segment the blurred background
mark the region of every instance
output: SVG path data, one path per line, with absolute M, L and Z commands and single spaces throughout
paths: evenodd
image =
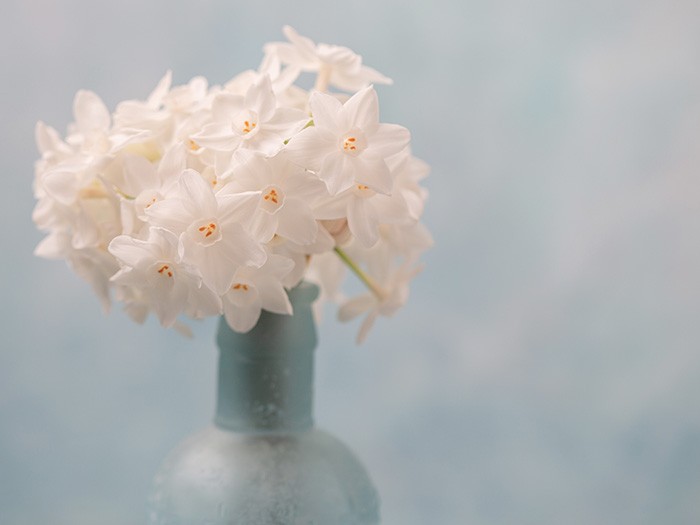
M 700 4 L 694 0 L 531 0 L 354 1 L 234 2 L 4 0 L 0 21 L 2 190 L 0 196 L 2 255 L 0 321 L 0 523 L 6 525 L 142 524 L 151 478 L 165 454 L 185 436 L 209 423 L 213 413 L 216 354 L 214 320 L 197 324 L 191 341 L 151 323 L 134 325 L 117 306 L 105 317 L 92 290 L 61 262 L 37 259 L 31 252 L 42 237 L 31 222 L 35 122 L 40 118 L 63 133 L 70 120 L 73 95 L 81 87 L 97 92 L 111 110 L 122 99 L 145 98 L 168 68 L 179 85 L 200 74 L 216 84 L 260 63 L 263 43 L 281 39 L 285 23 L 317 41 L 349 46 L 396 83 L 378 88 L 383 121 L 403 124 L 412 131 L 414 153 L 432 165 L 425 220 L 436 238 L 408 305 L 392 319 L 379 322 L 363 347 L 353 344 L 357 325 L 340 325 L 329 310 L 318 330 L 316 418 L 319 425 L 342 437 L 363 460 L 380 491 L 385 525 L 700 523 L 700 112 Z

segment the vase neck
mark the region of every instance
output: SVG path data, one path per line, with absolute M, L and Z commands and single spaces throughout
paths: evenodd
M 217 342 L 220 351 L 219 358 L 216 425 L 227 430 L 245 433 L 287 433 L 307 430 L 313 426 L 313 356 L 316 343 L 315 325 L 310 305 L 318 294 L 318 287 L 308 283 L 302 283 L 288 293 L 294 309 L 293 315 L 279 315 L 264 311 L 255 327 L 249 332 L 243 334 L 232 331 L 222 316 L 218 329 Z

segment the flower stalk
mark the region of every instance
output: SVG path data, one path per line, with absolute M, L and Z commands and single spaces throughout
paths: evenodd
M 354 260 L 341 248 L 336 246 L 333 250 L 346 265 L 376 297 L 380 302 L 386 298 L 386 292 L 380 287 L 376 283 L 368 274 L 364 272 Z

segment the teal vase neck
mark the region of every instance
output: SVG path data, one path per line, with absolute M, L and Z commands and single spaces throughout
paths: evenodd
M 294 311 L 293 315 L 280 315 L 264 311 L 255 327 L 247 333 L 237 333 L 230 328 L 222 316 L 220 320 L 217 336 L 219 352 L 217 403 L 215 423 L 218 427 L 235 432 L 281 434 L 305 431 L 313 427 L 313 359 L 317 340 L 311 305 L 318 295 L 318 286 L 303 282 L 288 292 Z

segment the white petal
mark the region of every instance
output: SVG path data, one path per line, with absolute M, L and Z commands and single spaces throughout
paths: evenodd
M 359 127 L 365 131 L 372 130 L 378 124 L 379 120 L 378 98 L 376 92 L 372 86 L 368 86 L 351 97 L 343 106 L 343 111 L 347 118 L 350 127 Z
M 216 199 L 211 187 L 202 177 L 197 171 L 189 169 L 183 172 L 180 179 L 180 187 L 186 197 L 184 200 L 190 202 L 199 209 L 203 217 L 212 216 L 216 216 L 218 207 Z
M 291 315 L 293 310 L 287 294 L 282 285 L 278 282 L 271 281 L 269 282 L 261 283 L 257 286 L 261 301 L 262 308 L 271 312 L 284 315 Z
M 217 123 L 223 125 L 228 125 L 230 130 L 231 122 L 239 112 L 245 109 L 244 97 L 227 93 L 220 93 L 212 100 L 212 115 Z
M 173 198 L 156 202 L 144 211 L 152 224 L 163 227 L 178 235 L 186 230 L 193 220 L 199 218 L 192 215 L 187 208 L 181 199 Z
M 218 216 L 221 221 L 226 222 L 237 222 L 245 224 L 250 220 L 256 210 L 261 193 L 260 191 L 248 191 L 244 192 L 231 194 L 223 194 L 221 193 L 217 195 L 218 209 Z
M 290 137 L 295 133 L 299 131 L 305 126 L 309 119 L 303 111 L 293 108 L 282 107 L 276 110 L 269 120 L 264 121 L 264 129 L 273 131 L 286 137 L 285 139 Z
M 139 155 L 133 155 L 125 154 L 123 157 L 123 171 L 126 185 L 122 190 L 134 197 L 146 189 L 152 188 L 159 189 L 159 184 L 153 164 L 145 158 Z
M 393 124 L 379 124 L 375 131 L 368 138 L 368 147 L 372 149 L 376 154 L 385 158 L 401 151 L 409 144 L 411 136 L 409 130 L 399 125 Z
M 258 115 L 260 121 L 264 122 L 270 119 L 274 113 L 276 105 L 276 101 L 268 75 L 263 75 L 261 79 L 255 84 L 251 86 L 246 94 L 244 106 L 248 109 L 255 111 Z
M 201 272 L 204 283 L 217 293 L 221 295 L 227 291 L 232 283 L 237 267 L 230 258 L 224 255 L 218 243 L 208 249 L 204 250 L 202 254 L 196 257 L 197 265 Z M 187 253 L 187 244 L 184 249 Z M 194 248 L 190 244 L 189 248 Z
M 202 131 L 192 136 L 192 140 L 202 147 L 209 148 L 219 151 L 230 151 L 235 149 L 241 143 L 241 137 L 233 132 L 230 124 L 213 123 L 204 126 Z
M 46 153 L 55 150 L 62 142 L 58 133 L 55 129 L 47 125 L 41 121 L 38 121 L 35 127 L 35 140 L 40 153 Z
M 223 305 L 224 316 L 229 325 L 234 331 L 244 333 L 249 331 L 256 325 L 261 313 L 261 308 L 258 300 L 255 304 L 243 307 L 235 305 L 229 301 L 224 300 Z
M 153 305 L 155 311 L 162 325 L 166 327 L 172 326 L 175 322 L 177 317 L 183 310 L 187 303 L 188 293 L 187 286 L 183 283 L 175 283 L 168 294 L 157 298 Z
M 326 184 L 328 190 L 331 195 L 335 195 L 353 186 L 355 179 L 355 170 L 352 161 L 357 159 L 352 159 L 340 151 L 335 151 L 325 157 L 322 167 L 318 175 Z
M 342 133 L 348 130 L 341 129 L 341 123 L 339 116 L 341 111 L 342 105 L 335 97 L 319 92 L 312 92 L 309 103 L 311 109 L 315 127 L 325 128 L 338 133 Z
M 302 36 L 293 28 L 287 25 L 283 27 L 283 33 L 293 45 L 295 49 L 301 56 L 304 60 L 314 60 L 316 57 L 316 45 L 310 38 Z
M 400 192 L 397 192 L 391 196 L 388 196 L 379 194 L 374 196 L 372 200 L 372 204 L 376 211 L 380 222 L 384 223 L 401 224 L 406 224 L 411 218 L 408 207 L 405 200 Z
M 180 143 L 167 150 L 161 159 L 158 165 L 157 173 L 161 180 L 163 182 L 181 174 L 186 167 L 187 154 L 184 145 Z
M 276 232 L 279 222 L 276 215 L 271 215 L 259 209 L 254 215 L 249 228 L 252 237 L 262 243 L 267 243 L 272 239 Z
M 45 174 L 41 181 L 43 187 L 48 194 L 62 204 L 66 205 L 70 205 L 74 203 L 77 197 L 77 188 L 78 184 L 76 171 L 68 170 L 53 170 Z
M 374 84 L 384 84 L 389 85 L 393 84 L 393 80 L 390 78 L 385 76 L 376 70 L 368 66 L 363 65 L 361 68 L 361 76 L 368 82 Z
M 198 286 L 200 287 L 189 286 L 190 294 L 188 301 L 187 314 L 194 318 L 200 318 L 208 316 L 217 315 L 221 314 L 222 310 L 222 302 L 218 295 L 205 285 Z
M 83 90 L 79 90 L 75 96 L 73 108 L 75 118 L 78 129 L 82 132 L 88 132 L 98 130 L 102 130 L 106 131 L 110 125 L 110 115 L 108 110 L 98 95 L 91 91 Z
M 59 232 L 52 232 L 37 245 L 33 253 L 37 256 L 46 258 L 55 259 L 64 258 L 67 256 L 69 239 L 66 234 Z
M 145 261 L 151 261 L 155 259 L 152 249 L 151 244 L 145 241 L 135 239 L 127 235 L 119 235 L 112 240 L 107 248 L 109 252 L 124 264 L 129 266 L 134 267 Z
M 162 103 L 163 99 L 169 91 L 172 83 L 172 71 L 168 70 L 148 97 L 147 102 L 148 106 L 155 109 L 159 107 Z
M 357 344 L 361 344 L 364 342 L 378 315 L 376 312 L 372 312 L 364 319 L 360 327 L 356 340 Z
M 266 262 L 267 254 L 260 244 L 253 239 L 243 228 L 239 223 L 227 223 L 222 226 L 222 238 L 220 242 L 223 252 L 223 256 L 238 265 L 247 265 L 259 267 Z
M 391 194 L 393 187 L 393 179 L 385 161 L 380 157 L 374 155 L 369 152 L 365 152 L 364 154 L 353 159 L 356 164 L 356 178 L 357 182 L 367 185 L 372 189 L 380 193 L 387 194 Z
M 294 242 L 302 245 L 306 245 L 314 242 L 317 236 L 318 228 L 315 218 L 308 205 L 300 200 L 288 197 L 285 201 L 284 207 L 280 211 L 279 223 L 277 227 L 277 233 L 282 236 Z
M 355 197 L 349 192 L 335 197 L 327 199 L 314 206 L 314 214 L 317 219 L 322 220 L 329 220 L 345 218 L 347 214 L 348 201 Z
M 319 129 L 314 126 L 303 130 L 291 138 L 285 150 L 288 154 L 291 160 L 296 164 L 316 171 L 321 168 L 324 158 L 331 153 L 337 150 L 337 137 L 326 129 Z
M 378 228 L 378 222 L 376 212 L 372 206 L 366 204 L 366 200 L 361 198 L 356 198 L 351 200 L 348 206 L 348 226 L 353 235 L 367 248 L 371 247 L 377 242 L 379 237 Z
M 376 306 L 376 299 L 370 294 L 364 294 L 349 300 L 340 307 L 338 311 L 338 319 L 343 322 L 349 321 L 370 310 Z

